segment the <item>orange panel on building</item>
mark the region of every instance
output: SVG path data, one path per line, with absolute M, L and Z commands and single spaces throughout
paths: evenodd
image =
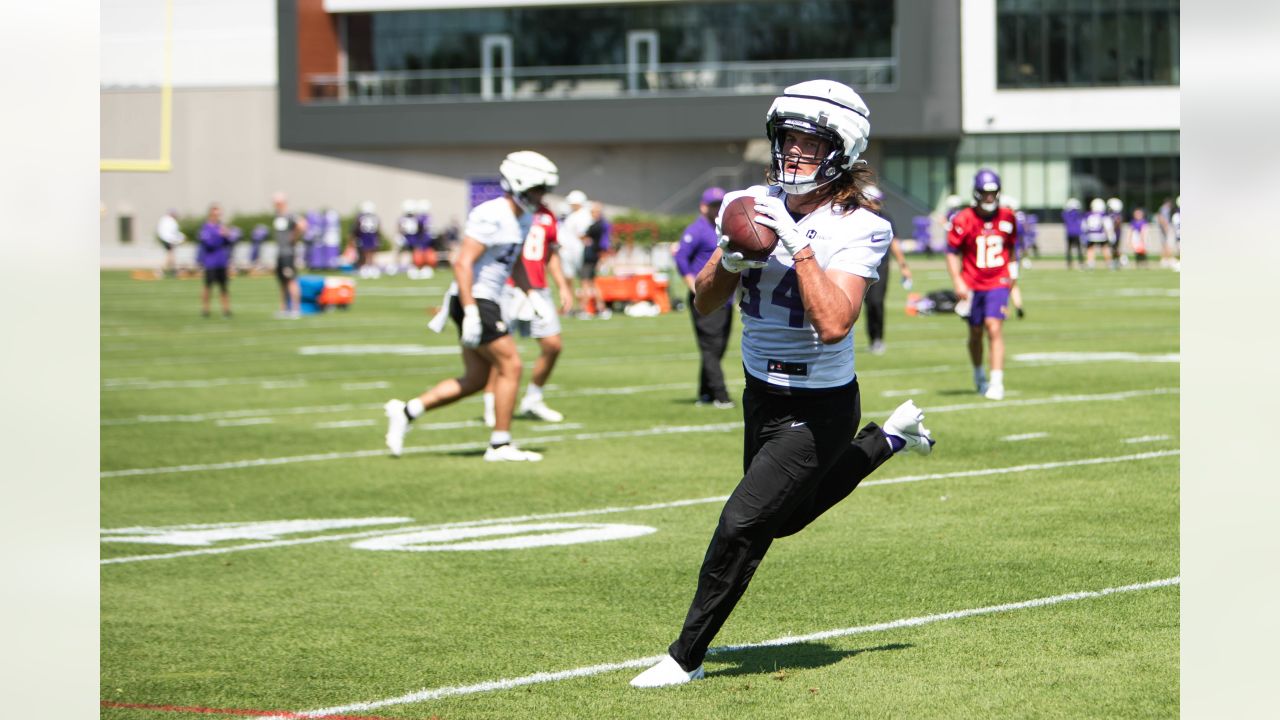
M 339 69 L 340 50 L 336 19 L 324 10 L 323 0 L 297 0 L 298 96 L 302 102 L 311 98 L 311 92 L 306 80 L 313 74 L 336 74 Z

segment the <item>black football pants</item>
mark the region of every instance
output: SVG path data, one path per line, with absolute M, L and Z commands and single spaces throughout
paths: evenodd
M 729 398 L 721 363 L 727 348 L 731 332 L 733 313 L 732 308 L 727 304 L 705 315 L 698 312 L 693 303 L 694 296 L 691 291 L 688 296 L 688 302 L 700 355 L 700 369 L 698 391 L 698 400 L 707 402 L 714 401 L 727 402 Z
M 870 423 L 854 436 L 860 416 L 858 382 L 816 395 L 775 395 L 761 390 L 759 382 L 749 376 L 743 395 L 744 429 L 744 476 L 725 504 L 703 561 L 696 591 L 680 635 L 668 650 L 674 659 L 688 671 L 700 665 L 711 642 L 747 588 L 754 573 L 774 539 L 797 533 L 850 494 L 862 479 L 893 455 L 886 438 L 876 423 Z

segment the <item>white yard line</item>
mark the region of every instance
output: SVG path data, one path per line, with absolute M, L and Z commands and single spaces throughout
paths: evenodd
M 1047 607 L 1063 603 L 1180 585 L 1180 576 L 1090 591 L 1079 591 L 1009 603 L 970 608 L 935 614 L 904 618 L 869 625 L 832 629 L 804 635 L 782 637 L 760 642 L 711 648 L 707 655 L 715 655 L 756 648 L 785 646 L 822 640 L 922 626 L 935 623 L 1027 609 Z M 371 710 L 384 707 L 424 702 L 449 697 L 461 696 L 593 676 L 620 670 L 646 667 L 663 659 L 665 654 L 557 671 L 542 671 L 519 677 L 494 680 L 468 685 L 425 688 L 395 697 L 299 712 L 299 715 L 316 717 Z M 620 687 L 621 693 L 631 691 Z
M 200 549 L 148 555 L 137 555 L 100 560 L 102 565 L 206 555 L 362 538 L 386 534 L 507 524 L 676 508 L 704 504 L 725 502 L 727 495 L 621 507 L 612 507 L 457 522 L 356 533 L 254 543 L 229 547 Z M 1180 450 L 1167 450 L 1117 456 L 1091 458 L 947 473 L 901 476 L 863 482 L 860 487 L 1004 474 L 1091 465 L 1147 460 L 1180 455 Z
M 1049 436 L 1049 433 L 1045 432 L 1032 432 L 1030 433 L 1026 433 L 1010 435 L 999 438 L 1003 441 L 1010 442 L 1017 442 L 1044 438 Z
M 124 469 L 100 472 L 100 478 L 126 477 L 178 473 L 229 470 L 300 463 L 361 458 L 385 454 L 385 449 L 338 452 L 161 467 Z M 1124 400 L 1142 396 L 1175 394 L 1180 391 L 1176 388 L 1157 388 L 1153 389 L 1091 395 L 1072 395 L 999 401 L 989 401 L 927 408 L 926 415 L 969 410 L 988 410 L 1012 407 L 1067 403 Z M 647 429 L 537 437 L 539 443 L 643 437 L 700 432 L 724 432 L 742 427 L 740 421 L 700 425 L 655 426 Z M 430 446 L 404 447 L 404 454 L 413 454 L 481 450 L 488 445 L 484 442 L 467 442 Z M 865 412 L 864 416 L 878 417 L 890 413 L 891 409 Z

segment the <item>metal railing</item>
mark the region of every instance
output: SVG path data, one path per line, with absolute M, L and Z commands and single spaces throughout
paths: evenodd
M 621 98 L 641 96 L 768 94 L 794 83 L 819 77 L 843 82 L 861 91 L 890 91 L 896 89 L 896 58 L 850 60 L 661 64 L 652 70 L 631 65 L 558 66 L 511 68 L 510 78 L 501 73 L 487 74 L 480 69 L 362 72 L 343 74 L 312 74 L 305 77 L 309 95 L 303 102 L 314 105 L 383 104 L 407 102 L 508 101 L 533 100 Z

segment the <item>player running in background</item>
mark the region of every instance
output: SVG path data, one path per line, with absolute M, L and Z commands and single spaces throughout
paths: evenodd
M 976 391 L 990 399 L 1001 400 L 1005 395 L 1003 363 L 1005 354 L 1003 332 L 1012 281 L 1010 270 L 1017 238 L 1016 218 L 1010 209 L 999 205 L 1000 178 L 993 170 L 983 168 L 974 176 L 974 204 L 957 214 L 948 235 L 947 267 L 958 299 L 957 313 L 965 317 L 963 309 L 967 304 L 968 345 Z M 985 372 L 983 363 L 984 333 L 990 345 L 990 376 Z
M 573 293 L 562 271 L 557 244 L 557 224 L 554 214 L 543 204 L 537 210 L 521 251 L 521 260 L 515 266 L 504 287 L 500 303 L 504 323 L 537 340 L 540 352 L 533 368 L 530 380 L 516 414 L 551 422 L 563 422 L 563 415 L 547 406 L 542 394 L 562 349 L 561 328 L 559 313 L 568 313 L 573 307 Z M 496 423 L 496 396 L 497 372 L 495 368 L 490 374 L 484 395 L 484 420 L 487 426 L 494 427 Z M 547 283 L 547 274 L 556 282 L 560 304 L 558 313 Z
M 665 658 L 630 681 L 633 686 L 649 688 L 682 684 L 703 677 L 706 649 L 740 599 L 773 541 L 800 531 L 850 494 L 861 480 L 901 449 L 928 453 L 932 445 L 920 411 L 910 400 L 900 406 L 882 428 L 870 422 L 860 431 L 859 386 L 855 370 L 853 334 L 864 296 L 892 236 L 887 222 L 863 208 L 870 170 L 856 159 L 867 146 L 869 110 L 855 91 L 840 83 L 817 79 L 788 87 L 767 112 L 767 134 L 773 146 L 769 184 L 725 195 L 722 211 L 737 197 L 755 197 L 758 223 L 776 231 L 780 242 L 767 261 L 747 260 L 724 239 L 696 278 L 694 302 L 701 313 L 714 312 L 738 292 L 743 323 L 742 350 L 746 384 L 742 397 L 744 421 L 744 475 L 724 507 L 706 553 L 684 625 Z
M 498 168 L 504 195 L 478 205 L 469 213 L 463 238 L 453 261 L 455 280 L 446 294 L 446 308 L 430 324 L 438 332 L 443 329 L 445 313 L 458 325 L 464 375 L 443 380 L 407 403 L 393 398 L 383 406 L 389 425 L 384 439 L 393 457 L 402 455 L 404 438 L 414 420 L 427 411 L 447 405 L 483 390 L 493 368 L 498 373 L 495 385 L 495 424 L 484 457 L 486 461 L 540 461 L 542 455 L 513 446 L 510 430 L 522 367 L 515 341 L 501 315 L 500 302 L 504 286 L 546 193 L 558 183 L 558 169 L 547 157 L 533 151 L 517 151 L 506 156 Z
M 1147 247 L 1149 240 L 1150 227 L 1143 208 L 1134 208 L 1132 219 L 1129 224 L 1129 231 L 1128 235 L 1130 248 L 1133 252 L 1135 267 L 1145 267 L 1147 259 Z
M 300 318 L 300 291 L 298 283 L 296 265 L 296 247 L 306 229 L 306 220 L 288 212 L 286 195 L 280 191 L 273 195 L 274 214 L 271 230 L 277 248 L 276 265 L 276 274 L 280 287 L 282 296 L 281 309 L 277 316 L 292 319 Z

